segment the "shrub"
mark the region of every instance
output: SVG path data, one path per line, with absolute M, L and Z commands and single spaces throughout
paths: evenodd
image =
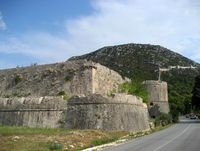
M 49 144 L 49 149 L 52 150 L 62 150 L 63 146 L 62 144 L 56 143 L 52 143 L 54 144 Z
M 73 69 L 68 69 L 64 79 L 65 79 L 66 82 L 71 81 L 73 78 L 76 72 L 76 69 L 75 69 L 71 68 Z
M 14 79 L 15 83 L 16 84 L 17 84 L 22 81 L 22 78 L 18 75 L 16 75 Z
M 64 91 L 61 91 L 57 94 L 60 96 L 64 96 L 63 97 L 64 100 L 68 100 L 70 98 L 68 94 Z
M 109 137 L 111 138 L 103 137 L 105 138 L 101 138 L 93 141 L 92 142 L 91 144 L 96 146 L 108 143 L 116 141 L 116 140 L 120 138 L 116 137 Z
M 123 83 L 120 87 L 120 92 L 125 92 L 129 94 L 138 96 L 142 98 L 144 103 L 148 103 L 149 97 L 149 95 L 147 91 L 144 86 L 140 80 L 132 80 L 130 83 L 128 82 Z
M 63 99 L 66 100 L 68 100 L 70 98 L 66 93 L 64 96 L 63 94 Z
M 165 126 L 171 123 L 172 123 L 172 118 L 170 114 L 162 113 L 157 117 L 156 116 L 154 123 L 156 127 L 159 126 Z
M 116 91 L 109 91 L 108 93 L 107 91 L 107 96 L 110 97 L 112 97 Z
M 72 78 L 72 76 L 68 75 L 66 76 L 65 77 L 65 81 L 70 81 Z
M 60 91 L 58 94 L 59 96 L 67 94 L 64 92 L 66 91 Z
M 170 103 L 170 113 L 172 116 L 172 121 L 175 123 L 179 121 L 179 112 L 178 105 L 174 103 Z

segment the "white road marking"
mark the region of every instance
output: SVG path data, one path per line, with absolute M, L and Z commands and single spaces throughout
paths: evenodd
M 173 141 L 185 133 L 189 128 L 190 127 L 192 126 L 190 125 L 188 125 L 181 133 L 169 141 L 155 149 L 152 151 L 158 151 L 159 150 Z

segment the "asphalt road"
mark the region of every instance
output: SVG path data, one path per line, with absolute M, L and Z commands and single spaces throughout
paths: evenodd
M 166 129 L 152 134 L 147 136 L 132 140 L 124 144 L 115 147 L 111 147 L 104 150 L 105 151 L 199 151 L 200 149 L 200 120 L 192 120 L 184 119 L 182 118 L 180 123 L 174 125 L 169 128 Z

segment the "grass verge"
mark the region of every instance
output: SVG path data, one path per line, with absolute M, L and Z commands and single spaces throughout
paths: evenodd
M 82 149 L 114 141 L 124 136 L 128 135 L 128 132 L 112 132 L 97 130 L 76 130 L 56 129 L 36 128 L 16 127 L 4 126 L 0 126 L 0 141 L 1 151 L 49 151 L 53 150 L 57 151 L 58 150 L 63 151 L 82 150 Z
M 0 141 L 1 151 L 58 151 L 56 150 L 65 151 L 70 151 L 79 150 L 104 144 L 113 142 L 122 139 L 131 139 L 147 135 L 151 133 L 156 132 L 171 126 L 172 125 L 168 125 L 163 127 L 161 126 L 149 131 L 144 132 L 132 133 L 121 131 L 112 131 L 90 130 L 68 130 L 64 129 L 36 128 L 16 127 L 4 126 L 0 126 Z

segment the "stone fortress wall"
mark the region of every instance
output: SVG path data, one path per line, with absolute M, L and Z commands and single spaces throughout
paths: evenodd
M 138 131 L 149 130 L 149 119 L 147 106 L 142 101 L 142 99 L 135 96 L 123 94 L 114 94 L 110 97 L 106 97 L 98 94 L 95 94 L 84 97 L 74 97 L 69 100 L 67 112 L 66 117 L 66 128 L 85 129 L 102 129 L 107 130 Z
M 11 98 L 0 98 L 0 124 L 4 125 L 32 127 L 45 127 L 52 128 L 61 127 L 62 125 L 62 119 L 64 116 L 64 111 L 66 110 L 67 104 L 66 100 L 63 100 L 61 96 L 59 97 L 31 97 Z
M 162 81 L 148 80 L 144 82 L 144 83 L 150 96 L 150 105 L 149 112 L 152 117 L 154 117 L 158 115 L 162 112 L 163 113 L 169 113 L 169 109 L 168 96 L 168 90 L 167 83 Z
M 38 65 L 27 67 L 11 69 L 4 70 L 0 70 L 0 97 L 12 97 L 19 96 L 17 97 L 38 96 L 57 96 L 61 91 L 65 91 L 69 96 L 96 93 L 102 94 L 104 95 L 111 91 L 116 90 L 119 84 L 120 84 L 126 81 L 116 72 L 97 63 L 92 62 L 84 60 L 77 61 L 68 61 L 60 63 L 45 65 Z
M 9 69 L 0 71 L 0 124 L 34 127 L 46 127 L 53 128 L 57 127 L 74 128 L 86 128 L 112 130 L 123 130 L 136 131 L 149 129 L 148 122 L 148 112 L 146 107 L 138 97 L 122 94 L 117 94 L 119 85 L 130 80 L 128 79 L 124 79 L 116 72 L 96 63 L 84 60 L 80 60 L 78 61 L 70 61 L 47 65 L 36 65 L 24 68 Z M 61 93 L 72 98 L 68 100 L 64 100 L 64 96 L 57 96 Z M 107 96 L 115 91 L 116 95 L 108 97 Z

